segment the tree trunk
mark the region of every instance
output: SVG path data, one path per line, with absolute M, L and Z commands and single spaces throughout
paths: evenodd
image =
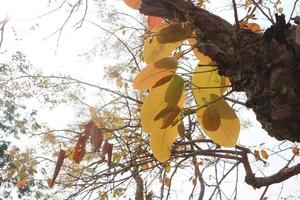
M 247 100 L 246 105 L 255 111 L 257 119 L 269 135 L 281 140 L 288 139 L 286 140 L 300 142 L 300 63 L 300 46 L 295 42 L 296 34 L 296 27 L 283 25 L 279 23 L 272 26 L 269 31 L 263 34 L 237 28 L 221 18 L 203 9 L 196 7 L 192 4 L 181 0 L 143 0 L 141 5 L 140 12 L 146 15 L 157 16 L 163 17 L 169 19 L 175 19 L 184 22 L 188 21 L 196 32 L 199 43 L 198 48 L 203 53 L 210 57 L 217 62 L 220 74 L 229 77 L 234 91 L 244 91 L 247 96 Z

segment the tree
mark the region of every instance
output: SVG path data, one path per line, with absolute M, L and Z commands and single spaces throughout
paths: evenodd
M 174 184 L 174 178 L 180 171 L 193 169 L 193 174 L 189 177 L 192 187 L 190 197 L 194 197 L 196 192 L 198 199 L 217 196 L 221 199 L 226 197 L 220 185 L 241 163 L 245 171 L 245 182 L 255 188 L 265 187 L 261 200 L 272 184 L 281 182 L 299 173 L 299 164 L 290 165 L 299 154 L 297 146 L 289 142 L 285 148 L 291 150 L 291 156 L 277 173 L 264 177 L 256 177 L 251 166 L 256 161 L 266 164 L 269 156 L 264 147 L 261 151 L 235 144 L 239 133 L 239 121 L 228 101 L 252 108 L 256 114 L 257 118 L 270 135 L 278 139 L 298 142 L 299 119 L 297 113 L 299 109 L 299 86 L 297 82 L 299 67 L 297 62 L 298 50 L 296 27 L 285 22 L 284 15 L 276 15 L 276 21 L 264 12 L 263 2 L 248 1 L 242 5 L 250 9 L 243 20 L 238 19 L 237 4 L 232 0 L 236 25 L 232 25 L 221 18 L 188 1 L 154 0 L 126 1 L 131 7 L 140 8 L 141 13 L 152 16 L 148 18 L 151 30 L 144 41 L 143 59 L 148 65 L 142 72 L 140 69 L 139 48 L 132 48 L 129 43 L 125 42 L 115 33 L 97 24 L 94 24 L 112 36 L 125 47 L 131 59 L 127 67 L 116 66 L 108 69 L 107 73 L 111 79 L 115 79 L 119 89 L 106 88 L 69 77 L 49 76 L 27 74 L 26 78 L 33 78 L 39 80 L 55 80 L 56 85 L 83 85 L 95 88 L 100 95 L 106 97 L 95 107 L 89 106 L 90 117 L 82 116 L 88 122 L 80 126 L 73 126 L 71 130 L 56 131 L 54 130 L 42 132 L 49 144 L 54 145 L 59 153 L 53 177 L 48 186 L 53 187 L 55 182 L 65 189 L 72 188 L 68 198 L 89 198 L 96 193 L 103 199 L 134 194 L 136 199 L 169 198 Z M 274 24 L 264 34 L 259 29 L 259 25 L 247 22 L 258 9 Z M 246 102 L 235 100 L 233 92 L 244 91 L 248 98 Z M 215 169 L 214 180 L 206 180 L 204 171 Z M 193 50 L 200 61 L 194 72 L 193 55 L 186 54 Z M 132 83 L 134 87 L 149 91 L 138 91 L 131 88 L 132 77 L 137 71 L 141 71 Z M 280 156 L 281 147 L 277 146 L 273 153 Z M 184 90 L 186 94 L 186 102 L 184 106 L 181 99 Z M 82 103 L 80 97 L 72 95 L 73 99 Z M 157 187 L 150 187 L 159 183 L 160 194 L 158 196 Z M 218 82 L 211 82 L 208 77 L 213 77 Z M 131 191 L 129 185 L 135 185 L 135 191 Z M 236 198 L 237 193 L 235 188 L 232 199 Z M 161 25 L 161 18 L 154 17 L 162 17 L 166 23 Z M 218 165 L 224 166 L 223 174 Z M 222 146 L 235 148 L 225 150 Z M 182 43 L 189 38 L 189 43 Z

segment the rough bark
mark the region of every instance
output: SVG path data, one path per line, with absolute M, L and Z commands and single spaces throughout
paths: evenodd
M 226 21 L 219 17 L 182 0 L 143 0 L 141 5 L 140 12 L 146 15 L 158 16 L 170 19 L 176 19 L 183 22 L 188 21 L 193 27 L 196 32 L 199 43 L 198 48 L 205 54 L 217 62 L 220 74 L 229 77 L 234 91 L 244 91 L 248 99 L 246 105 L 255 111 L 257 119 L 269 135 L 281 140 L 288 139 L 286 140 L 300 142 L 300 82 L 300 47 L 295 41 L 296 33 L 294 25 L 281 31 L 282 32 L 280 40 L 267 38 L 271 41 L 267 43 L 263 33 L 256 33 L 246 30 L 240 30 Z

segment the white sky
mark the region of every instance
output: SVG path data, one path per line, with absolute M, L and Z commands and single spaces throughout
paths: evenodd
M 57 12 L 41 18 L 37 18 L 51 9 L 47 5 L 48 0 L 0 0 L 0 19 L 4 17 L 8 11 L 11 19 L 7 25 L 3 45 L 0 51 L 0 61 L 18 50 L 25 53 L 31 63 L 35 66 L 42 68 L 44 72 L 50 74 L 60 72 L 66 72 L 77 78 L 101 84 L 103 84 L 103 67 L 110 62 L 109 57 L 103 58 L 95 58 L 89 61 L 79 55 L 94 47 L 95 42 L 99 36 L 99 29 L 87 24 L 81 29 L 76 30 L 69 27 L 64 31 L 60 40 L 58 48 L 56 52 L 56 45 L 57 35 L 47 38 L 52 33 L 60 27 L 66 15 L 62 12 Z M 240 139 L 240 143 L 250 146 L 256 146 L 260 143 L 272 144 L 275 140 L 269 137 L 257 122 L 253 113 L 244 109 L 243 113 L 239 116 L 244 119 L 248 119 L 253 125 L 250 129 L 242 131 Z M 73 121 L 75 114 L 72 108 L 65 105 L 61 105 L 40 115 L 41 119 L 49 122 L 49 127 L 63 128 Z M 258 199 L 263 190 L 255 190 L 245 184 L 241 184 L 240 191 L 240 199 Z M 300 184 L 297 177 L 294 177 L 284 184 L 283 196 L 290 194 L 296 194 L 296 190 L 300 196 Z M 277 199 L 278 193 L 280 192 L 281 184 L 271 186 L 268 193 L 269 199 Z M 223 17 L 232 22 L 232 12 L 229 7 L 225 7 L 221 6 L 219 10 Z M 178 199 L 182 199 L 181 194 L 186 191 L 185 185 L 178 184 Z M 268 174 L 276 168 L 277 164 L 263 168 L 264 172 Z M 292 5 L 290 0 L 284 0 L 282 7 L 289 9 Z M 229 1 L 217 0 L 211 0 L 212 3 L 223 4 Z M 112 1 L 115 3 L 119 3 L 121 8 L 125 8 L 122 1 Z M 57 116 L 60 116 L 63 109 L 64 117 L 57 121 Z M 240 166 L 240 180 L 245 178 L 242 176 L 243 170 Z M 125 12 L 136 13 L 128 8 Z M 13 29 L 17 30 L 14 35 Z M 274 156 L 271 160 L 276 161 Z M 19 38 L 23 38 L 20 40 L 15 40 Z M 264 27 L 268 27 L 265 23 Z

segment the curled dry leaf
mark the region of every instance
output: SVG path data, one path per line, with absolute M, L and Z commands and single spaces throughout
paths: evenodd
M 104 161 L 105 159 L 106 153 L 107 155 L 107 162 L 108 166 L 111 166 L 112 159 L 112 155 L 113 145 L 109 143 L 106 141 L 103 146 L 102 149 L 101 159 Z
M 95 152 L 99 150 L 103 141 L 104 137 L 101 131 L 98 127 L 94 126 L 92 131 L 91 134 L 91 143 L 93 147 L 94 151 Z
M 73 153 L 72 158 L 77 164 L 81 162 L 81 161 L 84 157 L 86 153 L 85 146 L 86 148 L 86 143 L 88 138 L 86 136 L 83 135 L 79 136 L 79 137 Z
M 48 184 L 49 188 L 52 188 L 54 185 L 56 179 L 58 175 L 64 160 L 66 156 L 66 151 L 64 150 L 60 150 L 56 164 L 53 176 L 49 183 Z

